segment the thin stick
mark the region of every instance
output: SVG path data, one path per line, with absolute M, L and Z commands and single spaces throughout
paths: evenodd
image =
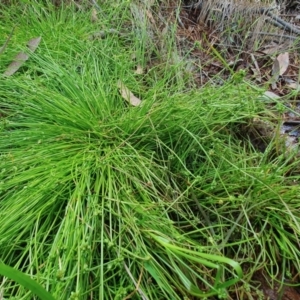
M 300 35 L 300 30 L 294 26 L 292 24 L 285 21 L 272 13 L 273 8 L 261 8 L 257 11 L 261 14 L 270 17 L 270 18 L 268 21 L 273 25 L 282 29 L 298 35 Z M 198 10 L 202 8 L 202 3 L 200 0 L 199 2 L 193 5 L 191 5 L 191 8 L 194 9 Z M 255 12 L 256 11 L 255 7 L 254 9 L 251 9 L 250 10 Z
M 0 48 L 0 55 L 4 52 L 12 36 L 16 26 L 15 24 L 11 31 L 3 46 Z
M 296 28 L 296 27 L 280 18 L 271 13 L 270 11 L 265 9 L 261 9 L 261 12 L 270 17 L 270 19 L 268 19 L 268 23 L 269 22 L 275 26 L 276 26 L 292 33 L 294 33 L 298 35 L 300 35 L 300 30 Z
M 143 300 L 149 300 L 148 298 L 140 288 L 141 287 L 139 287 L 143 272 L 143 269 L 139 277 L 138 282 L 136 282 L 132 274 L 126 264 L 124 262 L 124 266 L 126 271 L 133 282 L 136 288 L 136 291 L 138 291 L 140 295 Z M 126 296 L 125 300 L 127 298 Z
M 300 38 L 298 37 L 288 35 L 276 34 L 277 33 L 262 32 L 258 32 L 254 34 L 264 35 L 275 36 L 282 38 L 290 39 L 295 40 Z
M 98 3 L 94 0 L 91 0 L 92 4 L 96 7 L 97 10 L 102 12 L 102 10 Z

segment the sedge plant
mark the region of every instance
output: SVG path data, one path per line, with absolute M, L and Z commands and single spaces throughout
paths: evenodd
M 7 22 L 0 25 L 9 32 L 10 13 L 18 14 L 18 26 L 9 46 L 1 56 L 8 63 L 11 58 L 10 48 L 29 36 L 42 36 L 42 42 L 25 66 L 12 76 L 0 78 L 1 115 L 0 165 L 0 260 L 6 264 L 24 272 L 50 292 L 55 299 L 138 299 L 229 298 L 231 291 L 241 289 L 239 283 L 250 281 L 252 272 L 264 268 L 275 278 L 283 270 L 287 273 L 295 268 L 299 270 L 299 252 L 297 246 L 299 234 L 299 214 L 297 208 L 298 186 L 289 183 L 298 179 L 297 173 L 287 178 L 288 171 L 296 170 L 296 163 L 287 162 L 286 156 L 273 158 L 267 153 L 260 153 L 237 137 L 241 126 L 265 110 L 258 97 L 261 92 L 242 80 L 229 82 L 218 88 L 206 87 L 200 90 L 186 90 L 183 83 L 187 78 L 177 78 L 183 64 L 165 63 L 144 74 L 134 73 L 137 63 L 132 57 L 146 57 L 148 49 L 142 39 L 128 27 L 132 9 L 130 1 L 121 2 L 119 7 L 102 3 L 102 18 L 96 25 L 108 29 L 113 26 L 120 34 L 105 35 L 98 39 L 91 38 L 95 26 L 89 20 L 90 10 L 76 11 L 74 6 L 56 8 L 35 2 L 25 6 L 26 11 L 12 7 L 3 12 Z M 1 292 L 10 299 L 32 299 L 32 295 L 25 287 L 2 277 Z M 119 80 L 141 100 L 141 105 L 134 107 L 122 97 L 118 85 Z M 248 264 L 247 274 L 243 274 L 241 266 L 244 262 Z M 174 43 L 170 42 L 168 51 L 173 51 Z

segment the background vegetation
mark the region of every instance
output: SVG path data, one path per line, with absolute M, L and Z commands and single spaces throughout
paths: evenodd
M 12 76 L 0 75 L 1 116 L 0 163 L 0 261 L 27 274 L 58 299 L 196 299 L 200 298 L 249 299 L 264 297 L 252 279 L 257 271 L 264 270 L 270 279 L 284 283 L 287 278 L 292 283 L 299 271 L 299 241 L 300 227 L 298 158 L 294 154 L 276 151 L 279 141 L 274 139 L 263 153 L 255 149 L 242 130 L 256 117 L 269 118 L 272 114 L 261 100 L 263 90 L 246 81 L 242 73 L 237 73 L 220 86 L 207 85 L 199 89 L 186 69 L 186 60 L 176 60 L 175 25 L 169 24 L 161 42 L 153 39 L 146 19 L 147 7 L 130 1 L 120 1 L 116 4 L 104 0 L 95 17 L 95 5 L 66 3 L 57 7 L 48 2 L 28 1 L 1 7 L 1 44 L 8 42 L 1 56 L 0 73 L 4 73 L 10 63 L 21 50 L 29 54 L 29 60 Z M 10 279 L 1 277 L 0 291 L 4 299 L 36 299 L 29 289 Z M 121 82 L 141 101 L 141 105 L 133 106 L 122 96 Z M 39 47 L 33 54 L 25 46 L 29 39 L 42 37 Z M 154 15 L 159 13 L 159 5 L 154 3 L 151 8 Z

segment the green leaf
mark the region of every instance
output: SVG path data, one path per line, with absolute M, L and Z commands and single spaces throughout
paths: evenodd
M 17 282 L 24 287 L 28 289 L 34 293 L 38 296 L 43 300 L 54 300 L 50 293 L 49 293 L 40 285 L 33 280 L 27 275 L 2 263 L 0 263 L 0 274 L 13 280 Z

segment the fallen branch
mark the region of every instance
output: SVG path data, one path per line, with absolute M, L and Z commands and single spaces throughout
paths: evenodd
M 292 24 L 285 21 L 281 18 L 277 16 L 272 13 L 273 8 L 258 8 L 260 9 L 255 8 L 251 8 L 248 10 L 254 13 L 259 13 L 259 14 L 268 16 L 269 18 L 267 21 L 273 25 L 282 29 L 286 31 L 300 35 L 300 29 L 297 28 L 293 25 Z M 201 10 L 202 8 L 202 1 L 198 1 L 200 2 L 188 6 L 184 6 L 184 8 L 187 8 L 197 10 Z
M 300 35 L 300 30 L 294 26 L 292 24 L 285 21 L 279 17 L 276 16 L 272 13 L 271 13 L 270 9 L 269 9 L 264 8 L 260 9 L 261 14 L 264 14 L 271 18 L 266 21 L 270 22 L 273 25 L 278 27 L 286 31 Z

